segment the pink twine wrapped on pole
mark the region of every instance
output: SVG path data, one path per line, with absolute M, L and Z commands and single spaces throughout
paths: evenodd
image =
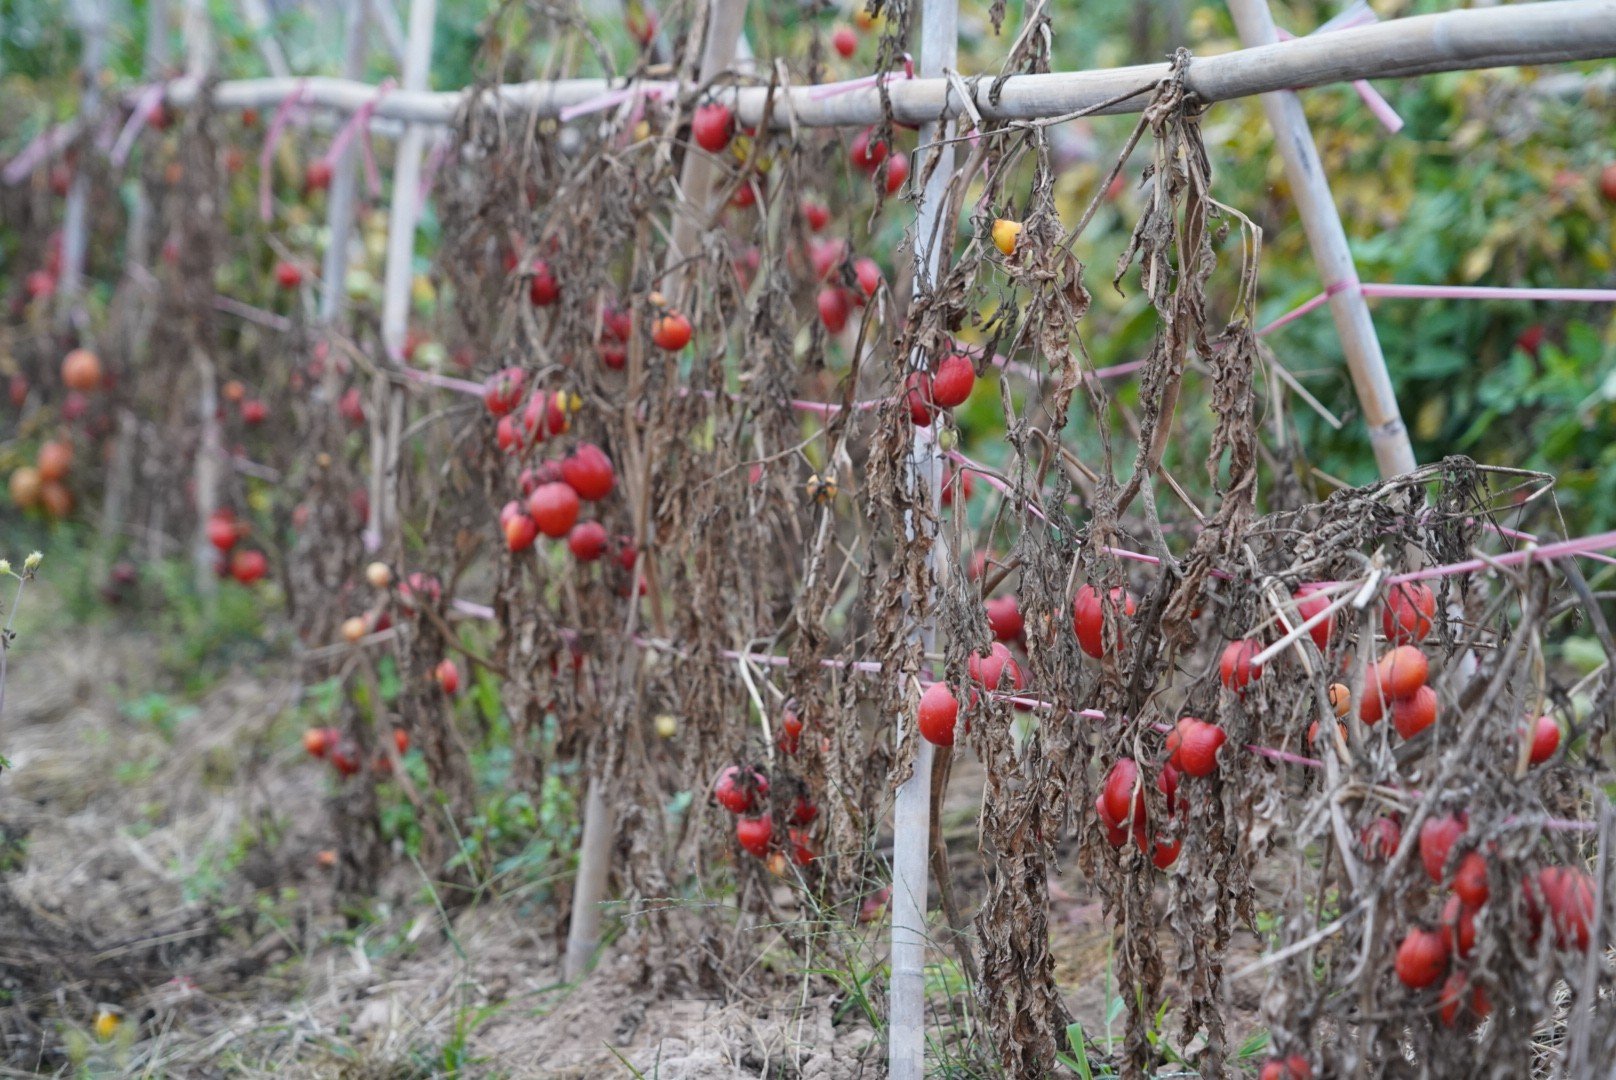
M 44 161 L 56 156 L 72 143 L 82 129 L 82 124 L 76 120 L 47 127 L 8 163 L 0 177 L 9 186 L 14 186 L 25 179 Z
M 261 220 L 268 225 L 273 219 L 273 202 L 271 188 L 271 180 L 273 156 L 295 109 L 306 99 L 308 92 L 307 79 L 299 81 L 297 85 L 278 105 L 266 133 L 265 142 L 260 155 L 259 209 Z
M 819 101 L 876 86 L 893 77 L 895 72 L 878 72 L 854 79 L 822 84 L 813 88 L 808 95 L 811 100 Z M 908 54 L 904 54 L 904 80 L 911 80 L 915 77 L 912 57 Z
M 397 86 L 395 79 L 388 78 L 378 87 L 375 95 L 368 101 L 359 106 L 338 131 L 327 150 L 320 160 L 326 165 L 334 169 L 355 137 L 362 134 L 362 144 L 367 182 L 372 198 L 381 194 L 381 185 L 369 128 L 370 121 L 383 98 Z
M 1381 124 L 1392 134 L 1399 132 L 1404 125 L 1404 121 L 1391 105 L 1366 79 L 1353 80 L 1352 86 L 1363 103 Z M 1356 3 L 1316 29 L 1312 34 L 1323 34 L 1379 22 L 1378 16 L 1363 2 Z M 1281 41 L 1295 40 L 1295 36 L 1281 28 L 1277 33 Z
M 658 99 L 668 93 L 676 92 L 676 85 L 668 82 L 648 82 L 633 84 L 595 96 L 560 110 L 558 116 L 559 122 L 566 123 L 578 118 L 615 107 L 638 95 L 651 99 Z
M 1324 305 L 1335 294 L 1355 286 L 1364 296 L 1372 298 L 1415 299 L 1509 300 L 1584 303 L 1616 303 L 1616 289 L 1576 288 L 1420 285 L 1363 283 L 1339 282 L 1256 331 L 1259 336 L 1266 335 Z

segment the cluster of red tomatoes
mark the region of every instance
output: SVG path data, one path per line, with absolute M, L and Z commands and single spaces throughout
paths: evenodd
M 723 807 L 737 817 L 735 828 L 736 838 L 743 850 L 768 862 L 771 872 L 783 873 L 787 864 L 776 834 L 773 817 L 768 811 L 769 782 L 762 769 L 731 765 L 721 772 L 713 788 L 713 798 Z M 800 781 L 786 817 L 786 843 L 792 859 L 800 866 L 807 866 L 816 856 L 809 830 L 818 815 L 818 807 Z M 795 705 L 788 704 L 782 714 L 775 745 L 788 757 L 798 754 L 805 725 Z
M 326 760 L 340 777 L 347 778 L 359 773 L 363 767 L 357 745 L 334 727 L 314 727 L 306 730 L 302 737 L 303 749 L 313 758 Z M 381 749 L 373 756 L 370 766 L 372 772 L 381 777 L 391 776 L 393 769 L 393 759 Z M 409 751 L 411 743 L 408 733 L 400 728 L 394 728 L 391 735 L 397 755 L 402 756 Z
M 240 543 L 250 531 L 246 522 L 239 520 L 230 508 L 220 508 L 211 514 L 206 523 L 206 533 L 209 543 L 217 550 L 216 572 L 221 576 L 230 576 L 243 585 L 251 585 L 265 577 L 268 571 L 268 560 L 263 551 L 241 547 Z

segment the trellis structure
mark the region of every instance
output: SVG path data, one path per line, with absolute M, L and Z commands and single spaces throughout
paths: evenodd
M 1293 90 L 1337 82 L 1511 65 L 1616 57 L 1616 0 L 1566 0 L 1421 16 L 1280 43 L 1265 0 L 1230 0 L 1245 48 L 1231 54 L 1193 59 L 1183 80 L 1186 90 L 1207 103 L 1261 94 L 1323 279 L 1381 473 L 1389 477 L 1409 472 L 1415 461 L 1321 166 Z M 1103 71 L 963 79 L 955 70 L 954 0 L 925 0 L 918 75 L 900 73 L 824 86 L 714 86 L 710 96 L 731 103 L 741 123 L 787 129 L 870 125 L 891 118 L 924 126 L 921 146 L 940 161 L 920 199 L 916 236 L 916 297 L 926 297 L 948 255 L 930 243 L 953 169 L 949 122 L 958 118 L 1044 125 L 1082 116 L 1140 111 L 1172 66 L 1158 64 Z M 179 107 L 195 103 L 204 92 L 218 109 L 268 108 L 295 98 L 306 107 L 348 114 L 366 108 L 377 120 L 405 122 L 393 194 L 382 332 L 389 363 L 401 366 L 425 125 L 447 125 L 471 107 L 571 122 L 639 95 L 684 98 L 693 87 L 672 82 L 584 79 L 508 85 L 490 91 L 433 93 L 426 89 L 434 0 L 412 0 L 402 89 L 386 90 L 349 79 L 279 78 L 225 82 L 205 88 L 202 69 L 163 85 L 161 99 Z M 891 1075 L 908 1080 L 924 1075 L 923 1021 L 929 749 L 923 742 L 912 775 L 897 793 L 891 1004 Z M 605 807 L 592 788 L 574 914 L 574 930 L 568 949 L 569 976 L 578 974 L 594 946 L 611 829 L 600 821 Z M 397 526 L 391 502 L 402 427 L 402 391 L 379 376 L 374 402 L 388 413 L 372 449 L 370 548 Z M 720 0 L 706 6 L 711 27 L 703 82 L 728 68 L 732 50 L 714 44 L 737 27 L 742 3 Z M 347 235 L 356 180 L 355 152 L 339 156 L 328 220 L 334 238 Z M 929 437 L 921 436 L 910 461 L 911 481 L 936 500 L 944 454 Z M 344 244 L 334 241 L 328 250 L 320 317 L 329 323 L 341 319 Z M 366 5 L 355 3 L 350 21 L 347 75 L 358 73 Z M 711 182 L 698 176 L 686 191 L 695 207 L 706 207 Z M 199 505 L 212 484 L 199 461 Z

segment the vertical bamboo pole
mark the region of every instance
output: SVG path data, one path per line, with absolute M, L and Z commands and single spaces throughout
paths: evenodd
M 273 36 L 270 17 L 263 0 L 240 0 L 241 12 L 251 31 L 272 77 L 284 78 L 291 76 L 291 70 L 279 41 Z M 353 6 L 363 6 L 356 2 Z
M 1350 250 L 1299 96 L 1290 90 L 1262 94 L 1261 98 L 1321 277 L 1330 296 L 1329 305 L 1342 344 L 1381 476 L 1388 477 L 1412 471 L 1417 464 L 1367 305 L 1360 289 Z M 1228 0 L 1243 46 L 1252 47 L 1276 43 L 1279 37 L 1266 0 Z
M 143 77 L 148 82 L 163 79 L 170 60 L 169 37 L 169 16 L 167 0 L 148 0 L 146 9 L 147 21 L 143 61 Z M 148 268 L 150 257 L 151 202 L 143 185 L 137 184 L 126 234 L 126 262 L 132 267 Z
M 218 591 L 214 568 L 215 553 L 207 537 L 207 521 L 219 506 L 219 489 L 224 452 L 218 417 L 217 371 L 213 359 L 199 343 L 193 343 L 193 363 L 197 370 L 199 385 L 198 405 L 200 436 L 194 467 L 194 498 L 197 517 L 192 546 L 193 571 L 196 588 L 204 597 L 211 597 Z M 213 47 L 206 0 L 184 0 L 182 31 L 187 57 L 187 75 L 198 80 L 204 80 L 213 63 Z
M 593 775 L 588 782 L 578 871 L 574 883 L 573 905 L 564 962 L 564 977 L 570 981 L 582 975 L 600 940 L 601 914 L 615 829 L 614 814 L 603 796 L 601 778 Z M 711 162 L 701 153 L 692 149 L 683 161 L 680 188 L 688 204 L 673 224 L 665 266 L 672 268 L 695 246 L 699 228 L 709 221 L 714 175 Z M 706 35 L 697 79 L 704 84 L 733 63 L 744 20 L 746 0 L 709 0 Z M 669 281 L 664 283 L 665 290 L 682 298 L 683 289 Z
M 384 295 L 381 328 L 386 367 L 400 364 L 407 333 L 414 272 L 414 244 L 419 211 L 419 191 L 423 153 L 428 130 L 423 124 L 409 124 L 396 150 L 384 280 Z M 386 374 L 380 376 L 383 382 L 375 399 L 386 412 L 372 419 L 372 466 L 369 521 L 365 537 L 367 549 L 375 551 L 396 523 L 396 476 L 403 423 L 404 399 L 402 388 L 388 383 Z M 404 91 L 428 90 L 436 0 L 411 0 L 402 83 Z
M 62 238 L 62 263 L 59 286 L 62 306 L 59 310 L 70 317 L 80 302 L 88 240 L 88 206 L 89 184 L 88 171 L 82 163 L 74 172 L 66 201 Z M 105 61 L 108 17 L 104 0 L 74 0 L 72 13 L 83 37 L 81 72 L 83 84 L 80 112 L 86 132 L 92 132 L 100 120 L 101 102 L 101 76 Z
M 925 1075 L 925 953 L 927 940 L 928 862 L 932 744 L 916 737 L 911 776 L 898 788 L 895 801 L 889 1003 L 889 1076 L 896 1080 L 921 1080 Z M 914 242 L 915 259 L 914 296 L 917 302 L 929 296 L 948 254 L 939 241 L 946 230 L 940 227 L 955 160 L 951 143 L 952 123 L 928 123 L 920 129 L 918 149 L 912 174 L 919 177 L 932 168 L 919 205 Z M 956 67 L 958 0 L 924 0 L 921 16 L 920 76 L 935 78 Z M 909 461 L 909 480 L 930 503 L 933 516 L 939 511 L 942 464 L 935 433 L 940 417 L 929 427 L 916 429 Z M 930 521 L 911 516 L 906 521 L 906 537 L 912 541 L 931 526 Z M 928 621 L 920 632 L 928 652 L 933 644 L 933 630 Z M 912 719 L 898 718 L 898 732 L 913 728 Z M 911 365 L 925 364 L 928 358 L 917 353 Z M 935 153 L 934 166 L 925 159 Z
M 323 261 L 319 317 L 323 327 L 329 331 L 340 320 L 346 305 L 346 280 L 357 186 L 357 157 L 351 142 L 334 164 L 327 205 L 328 244 Z M 350 3 L 346 13 L 345 50 L 342 73 L 345 78 L 357 80 L 363 77 L 366 52 L 367 8 L 365 3 Z M 328 371 L 334 371 L 335 364 L 328 366 Z

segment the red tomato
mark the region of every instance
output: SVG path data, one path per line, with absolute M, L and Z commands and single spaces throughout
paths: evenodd
M 1396 952 L 1395 968 L 1398 978 L 1411 989 L 1424 989 L 1437 983 L 1446 971 L 1449 959 L 1448 939 L 1441 933 L 1416 927 L 1409 930 Z
M 1219 727 L 1194 717 L 1184 717 L 1179 720 L 1174 730 L 1167 737 L 1166 745 L 1169 752 L 1171 765 L 1194 777 L 1206 777 L 1216 770 L 1218 751 L 1227 739 L 1226 733 Z
M 1262 667 L 1252 662 L 1255 657 L 1263 651 L 1262 643 L 1254 638 L 1231 642 L 1224 650 L 1220 659 L 1220 676 L 1224 686 L 1237 693 L 1241 693 L 1248 684 L 1262 675 Z
M 1394 701 L 1392 705 L 1392 721 L 1399 735 L 1406 739 L 1410 738 L 1429 727 L 1436 721 L 1438 713 L 1438 699 L 1436 693 L 1428 686 L 1420 686 L 1413 696 Z
M 1382 627 L 1387 639 L 1396 644 L 1408 644 L 1421 642 L 1430 632 L 1435 611 L 1435 595 L 1428 586 L 1418 582 L 1396 584 L 1387 597 L 1382 615 Z
M 766 816 L 739 818 L 736 824 L 736 832 L 737 840 L 743 849 L 760 859 L 768 853 L 772 837 L 772 820 Z
M 1545 715 L 1538 718 L 1532 730 L 1529 762 L 1533 765 L 1538 765 L 1550 759 L 1558 748 L 1561 736 L 1559 726 L 1552 716 Z
M 719 804 L 734 814 L 745 814 L 756 808 L 769 791 L 768 781 L 760 771 L 745 772 L 740 766 L 729 766 L 721 772 L 714 788 L 714 797 Z
M 605 498 L 614 489 L 615 475 L 611 461 L 604 451 L 592 443 L 581 443 L 570 455 L 561 462 L 559 469 L 561 477 L 584 500 L 597 501 Z
M 608 537 L 605 529 L 599 522 L 590 521 L 577 524 L 568 534 L 568 547 L 572 554 L 581 562 L 592 562 L 598 560 L 608 548 Z
M 456 694 L 460 687 L 460 674 L 457 666 L 453 660 L 446 658 L 438 663 L 434 670 L 434 679 L 446 695 L 452 696 Z
M 953 746 L 955 739 L 955 730 L 959 707 L 957 701 L 945 683 L 935 683 L 925 689 L 921 696 L 917 712 L 918 729 L 923 738 L 937 746 Z
M 1411 645 L 1402 645 L 1396 647 L 1380 658 L 1376 665 L 1378 684 L 1387 696 L 1395 700 L 1409 698 L 1426 685 L 1429 668 L 1428 659 L 1420 649 Z
M 1074 600 L 1074 628 L 1082 650 L 1094 659 L 1102 657 L 1109 640 L 1104 633 L 1104 607 L 1108 605 L 1116 622 L 1118 636 L 1126 642 L 1126 627 L 1122 620 L 1133 615 L 1136 609 L 1136 600 L 1131 593 L 1120 587 L 1111 589 L 1108 604 L 1103 605 L 1099 592 L 1090 585 L 1084 585 L 1078 590 Z
M 1017 640 L 1022 636 L 1024 629 L 1024 620 L 1020 612 L 1017 598 L 1013 595 L 993 598 L 986 601 L 985 606 L 987 618 L 990 627 L 997 640 L 1008 642 Z
M 483 399 L 488 410 L 494 416 L 501 417 L 513 412 L 521 402 L 526 375 L 520 367 L 509 367 L 491 377 L 484 385 Z
M 1429 817 L 1421 827 L 1418 844 L 1422 864 L 1427 874 L 1433 882 L 1441 883 L 1448 858 L 1453 846 L 1464 833 L 1466 826 L 1465 818 L 1457 815 L 1446 815 Z
M 539 531 L 550 538 L 559 538 L 567 535 L 577 521 L 580 505 L 579 496 L 570 485 L 561 482 L 539 485 L 527 499 L 527 511 Z
M 735 123 L 733 114 L 729 107 L 721 103 L 710 103 L 697 108 L 692 119 L 692 136 L 697 145 L 707 152 L 716 154 L 728 146 L 733 136 Z
M 964 403 L 969 397 L 975 382 L 974 368 L 968 357 L 958 353 L 951 353 L 941 360 L 932 376 L 932 402 L 941 408 L 954 408 Z

